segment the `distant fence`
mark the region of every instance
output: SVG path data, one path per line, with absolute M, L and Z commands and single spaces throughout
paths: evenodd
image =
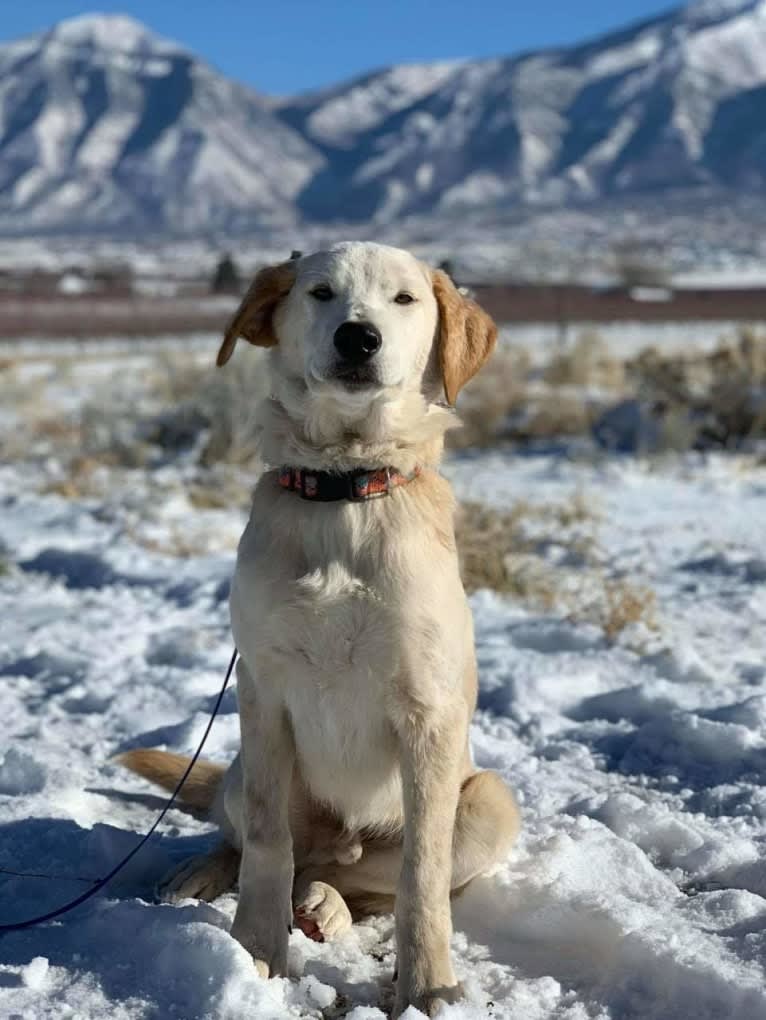
M 674 290 L 655 287 L 646 287 L 597 289 L 573 285 L 474 285 L 472 289 L 478 301 L 498 322 L 505 323 L 605 323 L 619 321 L 658 323 L 697 321 L 717 321 L 766 322 L 766 288 L 689 289 Z
M 236 299 L 229 297 L 184 297 L 162 298 L 105 296 L 49 297 L 8 295 L 0 297 L 0 339 L 39 337 L 48 338 L 97 338 L 103 336 L 146 337 L 198 333 L 221 333 L 236 305 Z

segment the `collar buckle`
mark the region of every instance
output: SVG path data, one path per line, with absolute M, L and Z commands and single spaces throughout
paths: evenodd
M 348 474 L 349 488 L 349 499 L 355 502 L 362 502 L 387 496 L 393 488 L 391 470 L 389 466 L 384 468 L 371 471 L 363 469 Z

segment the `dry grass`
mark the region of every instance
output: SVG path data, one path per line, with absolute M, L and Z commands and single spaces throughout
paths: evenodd
M 100 457 L 80 456 L 74 458 L 67 464 L 65 477 L 53 480 L 44 487 L 43 491 L 56 494 L 68 499 L 74 500 L 100 496 L 104 494 L 104 489 L 109 483 L 109 479 L 105 475 L 104 469 L 117 466 L 117 460 L 105 455 Z
M 173 527 L 160 539 L 150 537 L 135 529 L 126 529 L 130 538 L 135 544 L 155 553 L 179 559 L 185 559 L 199 555 L 200 551 L 198 542 L 185 533 L 178 527 Z
M 587 399 L 583 393 L 565 392 L 554 390 L 530 393 L 523 412 L 509 425 L 508 438 L 523 442 L 584 435 L 588 434 L 592 425 L 600 410 L 599 406 Z
M 529 504 L 518 502 L 511 511 L 498 510 L 488 506 L 472 502 L 460 503 L 456 517 L 456 537 L 463 583 L 469 592 L 482 588 L 488 588 L 501 592 L 516 592 L 516 584 L 508 565 L 509 557 L 528 551 L 529 542 L 523 531 L 522 522 L 529 509 Z
M 456 533 L 462 579 L 468 592 L 486 588 L 517 599 L 533 610 L 547 612 L 555 611 L 574 622 L 590 623 L 599 627 L 608 641 L 617 641 L 628 629 L 639 625 L 652 631 L 657 628 L 655 595 L 648 586 L 628 579 L 608 576 L 601 565 L 594 533 L 599 517 L 582 493 L 564 503 L 537 505 L 520 502 L 508 511 L 468 502 L 460 504 L 456 519 Z M 552 545 L 567 550 L 566 565 L 549 560 L 544 553 Z
M 524 349 L 502 348 L 497 351 L 488 366 L 469 383 L 461 394 L 458 405 L 458 410 L 463 427 L 448 433 L 448 444 L 453 448 L 484 447 L 494 445 L 503 434 L 508 417 L 524 405 L 531 368 L 530 356 Z
M 458 412 L 464 427 L 448 433 L 448 445 L 452 448 L 487 448 L 504 441 L 523 441 L 584 434 L 588 431 L 598 409 L 586 393 L 571 386 L 553 386 L 536 379 L 527 352 L 510 349 L 501 351 L 485 369 L 467 386 L 458 403 Z
M 235 506 L 247 506 L 255 478 L 249 471 L 243 472 L 229 470 L 227 465 L 218 465 L 212 468 L 203 469 L 195 473 L 194 479 L 185 486 L 185 493 L 190 503 L 195 509 L 204 510 L 229 509 Z
M 766 438 L 766 334 L 751 327 L 742 327 L 734 338 L 724 339 L 713 352 L 664 355 L 654 348 L 647 349 L 626 365 L 627 376 L 633 389 L 640 398 L 656 408 L 661 425 L 663 449 L 687 449 L 691 447 L 727 447 L 740 444 L 746 440 Z
M 558 387 L 565 386 L 588 387 L 616 391 L 623 391 L 625 384 L 625 373 L 624 362 L 610 354 L 609 350 L 602 336 L 596 330 L 585 330 L 579 334 L 571 348 L 554 356 L 543 371 L 543 379 L 551 386 Z
M 591 623 L 599 627 L 609 641 L 614 641 L 629 628 L 639 625 L 650 631 L 658 631 L 656 594 L 647 585 L 622 577 L 609 577 L 597 572 L 576 594 L 575 603 L 567 614 L 569 619 L 579 623 Z
M 157 373 L 156 392 L 163 397 L 169 409 L 161 419 L 165 426 L 183 429 L 186 422 L 197 422 L 197 432 L 206 432 L 199 454 L 200 463 L 207 466 L 222 462 L 242 466 L 258 467 L 258 438 L 255 417 L 256 407 L 266 393 L 268 388 L 266 362 L 262 352 L 247 348 L 223 370 L 205 366 L 178 365 L 177 359 L 166 358 Z
M 544 557 L 545 550 L 551 546 L 564 547 L 576 562 L 589 562 L 594 552 L 593 530 L 598 522 L 598 513 L 578 491 L 568 502 L 541 505 L 519 501 L 508 511 L 473 502 L 463 502 L 459 505 L 455 523 L 457 544 L 463 581 L 467 591 L 487 588 L 514 595 L 549 609 L 555 601 L 555 590 L 551 582 L 555 570 Z
M 606 580 L 604 587 L 605 601 L 605 611 L 601 625 L 607 637 L 612 640 L 629 626 L 641 623 L 651 630 L 657 630 L 658 626 L 656 616 L 657 604 L 655 592 L 646 585 L 632 583 L 625 578 Z
M 256 472 L 260 469 L 255 410 L 267 388 L 264 363 L 259 353 L 247 349 L 238 361 L 222 371 L 179 354 L 162 356 L 138 377 L 132 372 L 123 377 L 118 373 L 93 388 L 94 395 L 73 410 L 51 414 L 47 389 L 52 377 L 60 390 L 68 368 L 56 366 L 54 376 L 28 380 L 15 379 L 13 369 L 9 371 L 4 395 L 19 421 L 19 428 L 5 430 L 0 440 L 0 455 L 7 460 L 43 459 L 52 456 L 65 465 L 70 482 L 58 486 L 63 491 L 80 492 L 95 464 L 111 468 L 143 468 L 178 460 L 207 469 L 223 464 Z
M 604 412 L 625 400 L 637 400 L 647 421 L 656 426 L 652 450 L 658 452 L 741 445 L 744 441 L 766 438 L 766 331 L 743 326 L 734 337 L 724 338 L 712 352 L 663 353 L 652 347 L 625 361 L 613 355 L 597 331 L 584 331 L 568 349 L 557 353 L 543 367 L 535 369 L 527 352 L 504 347 L 466 389 L 457 406 L 465 427 L 450 434 L 448 443 L 453 447 L 489 447 L 504 442 L 523 443 L 589 435 Z
M 503 441 L 526 441 L 587 434 L 593 422 L 606 404 L 601 392 L 618 393 L 624 388 L 625 376 L 623 363 L 611 356 L 601 336 L 594 331 L 586 331 L 580 334 L 570 350 L 556 354 L 543 369 L 534 368 L 529 352 L 521 348 L 504 347 L 497 351 L 489 365 L 466 387 L 457 406 L 464 427 L 451 433 L 447 439 L 451 448 L 488 447 Z
M 502 345 L 490 363 L 461 393 L 458 410 L 464 426 L 447 434 L 452 448 L 487 448 L 506 442 L 521 444 L 589 436 L 602 413 L 628 397 L 638 400 L 655 438 L 643 452 L 731 446 L 746 440 L 766 438 L 766 332 L 745 327 L 710 353 L 664 354 L 652 348 L 623 363 L 613 356 L 597 331 L 582 332 L 568 350 L 556 353 L 547 365 L 535 366 L 527 350 Z M 49 453 L 70 457 L 83 454 L 108 464 L 134 467 L 185 457 L 206 468 L 221 463 L 258 471 L 259 465 L 255 407 L 267 388 L 265 361 L 259 352 L 245 347 L 223 371 L 184 353 L 162 354 L 139 378 L 116 375 L 93 389 L 97 395 L 74 413 L 50 415 L 45 379 L 19 373 L 12 358 L 1 366 L 5 397 L 23 423 L 22 430 L 6 429 L 0 440 L 0 455 L 10 460 Z M 63 357 L 55 364 L 58 388 L 73 369 Z

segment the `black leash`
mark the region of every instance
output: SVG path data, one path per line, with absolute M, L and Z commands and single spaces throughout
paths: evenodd
M 97 881 L 94 886 L 73 900 L 54 910 L 34 918 L 10 924 L 0 924 L 0 933 L 22 930 L 63 915 L 90 899 L 106 886 L 146 843 L 153 834 L 173 804 L 196 763 L 203 748 L 221 704 L 235 665 L 238 654 L 236 648 L 233 653 L 220 691 L 199 745 L 171 796 L 151 827 L 136 846 L 121 860 L 117 863 L 107 875 Z

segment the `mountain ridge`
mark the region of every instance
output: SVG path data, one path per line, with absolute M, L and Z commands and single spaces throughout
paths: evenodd
M 766 0 L 700 0 L 579 44 L 500 57 L 394 65 L 316 91 L 271 98 L 226 77 L 185 48 L 124 15 L 83 15 L 0 47 L 0 233 L 61 231 L 102 232 L 142 231 L 179 234 L 248 233 L 301 224 L 386 224 L 410 217 L 440 217 L 484 209 L 545 208 L 702 189 L 766 192 Z

